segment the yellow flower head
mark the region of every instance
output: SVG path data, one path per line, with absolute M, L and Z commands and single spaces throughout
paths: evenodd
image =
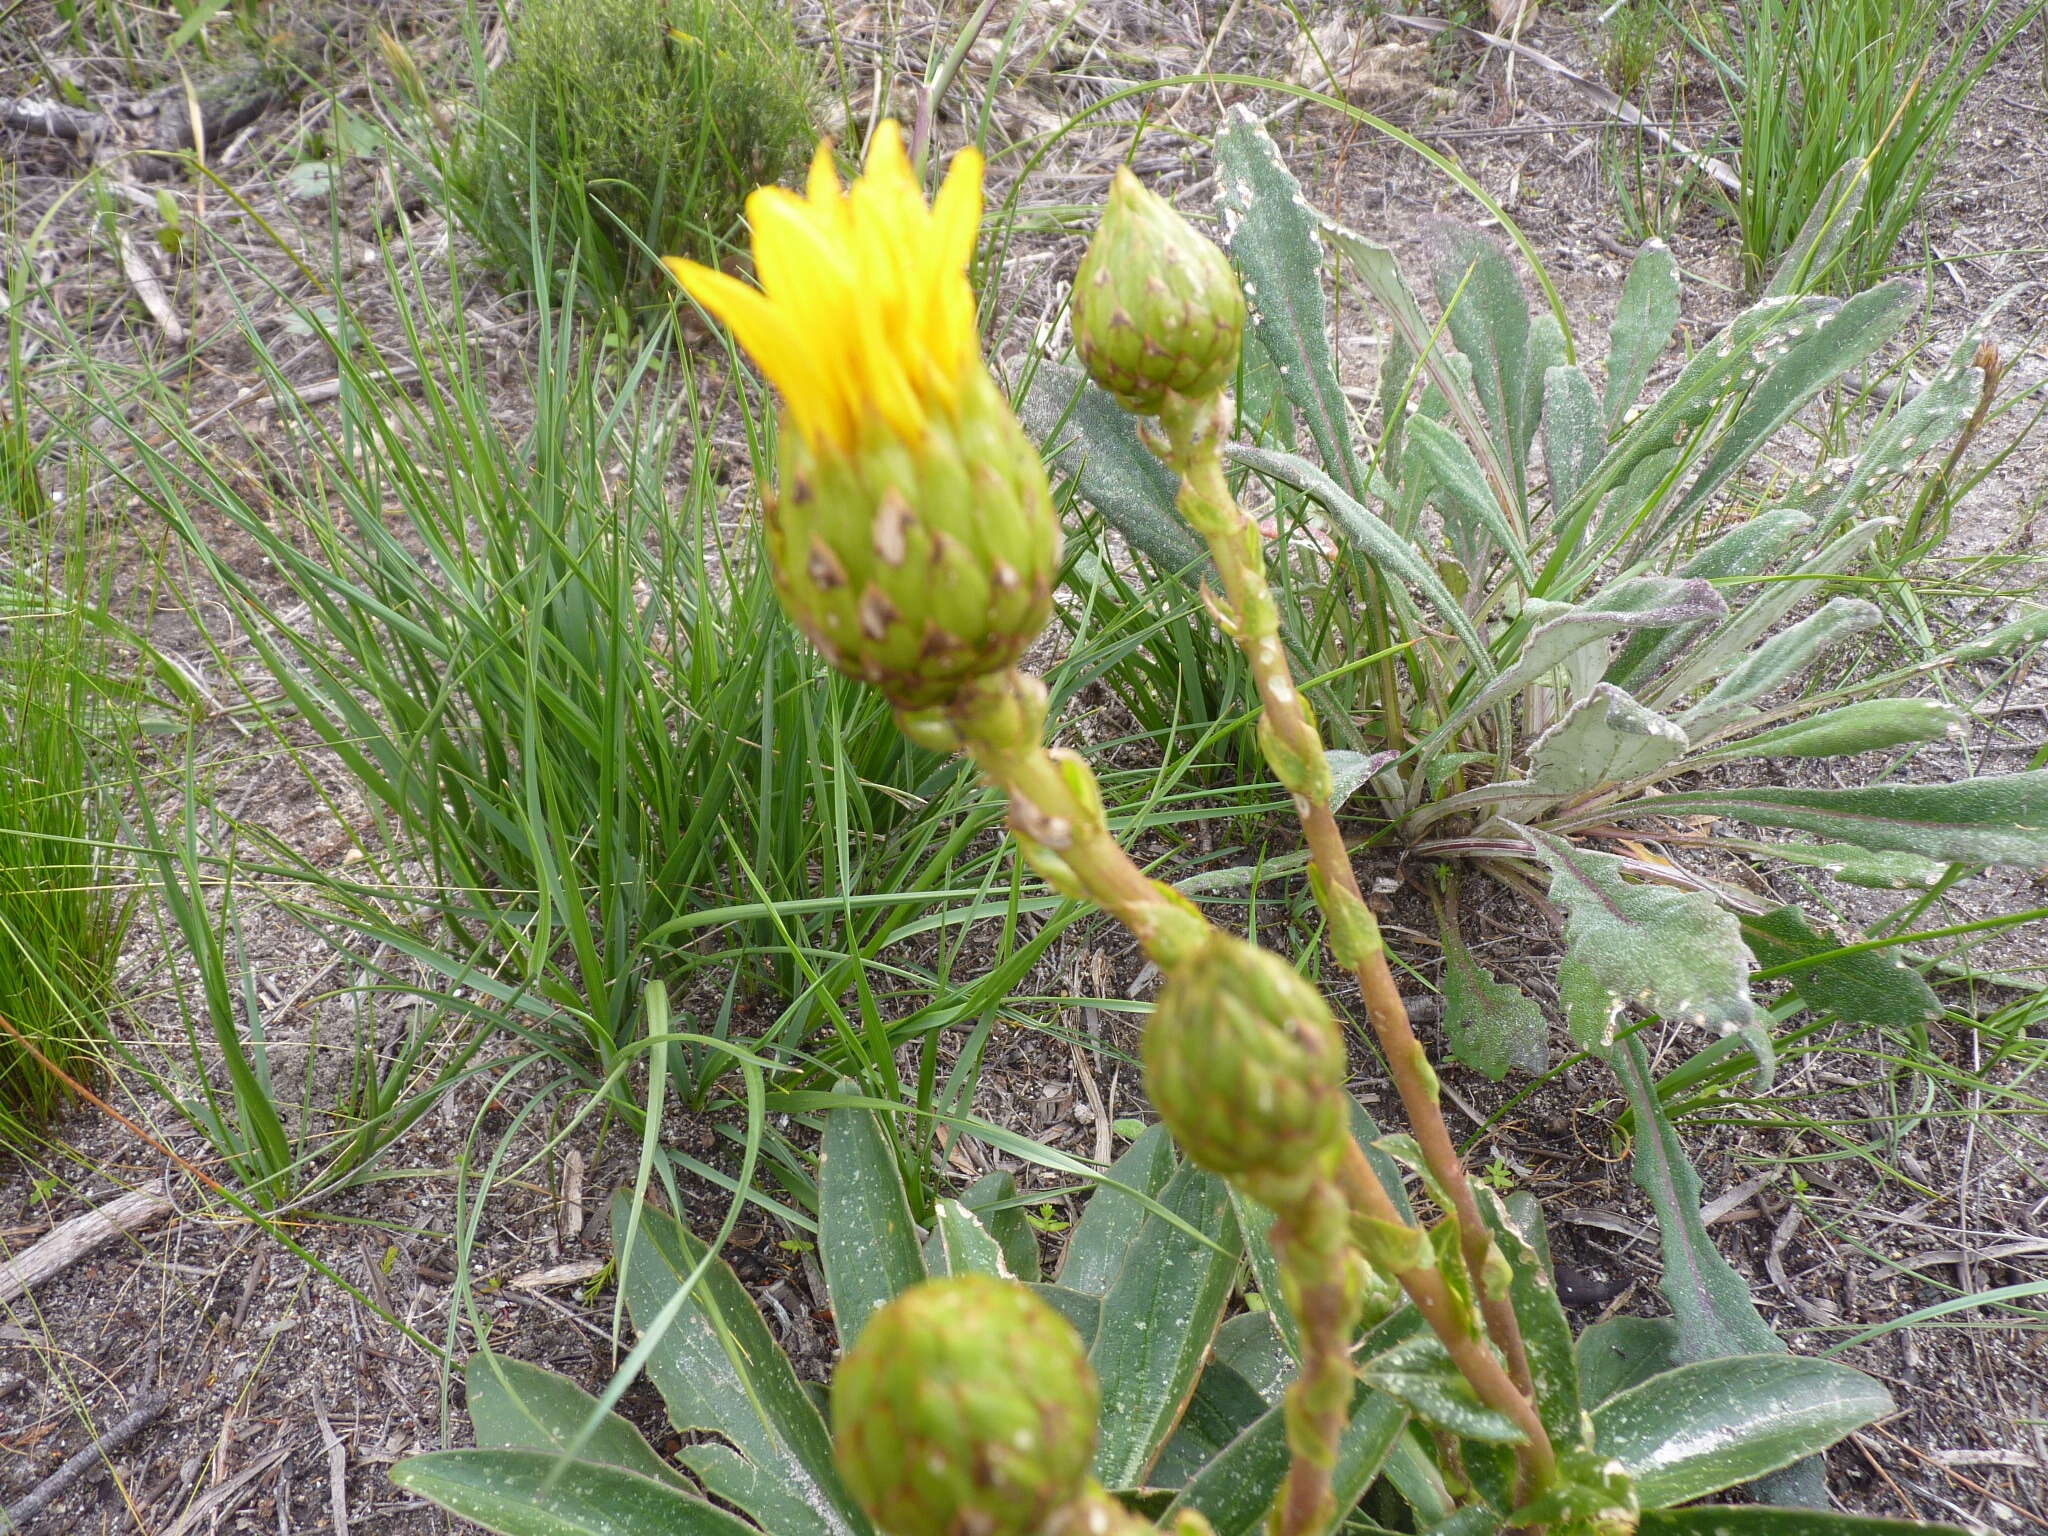
M 816 150 L 804 196 L 772 185 L 755 190 L 746 202 L 759 289 L 695 262 L 667 257 L 665 266 L 695 299 L 726 324 L 783 397 L 791 422 L 815 452 L 851 451 L 879 430 L 914 443 L 925 435 L 934 417 L 955 413 L 964 390 L 981 371 L 973 296 L 967 277 L 981 218 L 982 159 L 971 145 L 957 153 L 934 203 L 927 207 L 894 120 L 883 122 L 872 139 L 862 176 L 842 190 L 827 141 Z

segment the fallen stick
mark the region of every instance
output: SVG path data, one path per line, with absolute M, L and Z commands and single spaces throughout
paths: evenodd
M 1614 118 L 1636 128 L 1713 179 L 1732 196 L 1741 193 L 1741 182 L 1735 170 L 1720 160 L 1691 149 L 1666 130 L 1651 122 L 1638 108 L 1604 86 L 1577 73 L 1557 59 L 1519 41 L 1442 19 L 1389 13 L 1381 17 L 1384 22 L 1433 35 L 1453 32 L 1519 57 L 1576 87 Z
M 0 1305 L 10 1302 L 114 1240 L 147 1227 L 171 1214 L 175 1207 L 167 1195 L 156 1189 L 139 1189 L 128 1192 L 105 1205 L 58 1224 L 41 1239 L 0 1267 Z
M 155 1393 L 144 1396 L 129 1413 L 103 1434 L 66 1460 L 51 1474 L 0 1514 L 0 1533 L 18 1531 L 23 1523 L 36 1515 L 87 1474 L 129 1443 L 164 1412 L 170 1400 L 167 1394 Z

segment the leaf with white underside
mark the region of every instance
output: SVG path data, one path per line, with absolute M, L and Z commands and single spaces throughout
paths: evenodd
M 2048 769 L 1983 777 L 1942 785 L 1890 784 L 1836 789 L 1762 786 L 1678 792 L 1614 808 L 1615 818 L 1711 811 L 1761 826 L 1784 827 L 1857 843 L 1867 848 L 1900 852 L 1953 863 L 2041 868 L 2048 865 Z
M 1876 626 L 1881 617 L 1874 604 L 1859 598 L 1836 597 L 1796 625 L 1774 635 L 1730 671 L 1697 706 L 1678 716 L 1678 722 L 1697 741 L 1755 716 L 1754 702 L 1772 693 L 1809 669 L 1821 656 L 1851 636 Z
M 1613 996 L 1665 1018 L 1713 1026 L 1724 1034 L 1749 1029 L 1757 1020 L 1748 982 L 1749 956 L 1736 919 L 1705 893 L 1625 880 L 1621 858 L 1576 847 L 1553 834 L 1526 828 L 1518 830 L 1553 873 L 1550 894 L 1568 913 L 1566 935 L 1569 953 L 1599 979 Z

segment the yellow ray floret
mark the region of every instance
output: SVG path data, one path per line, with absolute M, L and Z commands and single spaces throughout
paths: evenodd
M 972 146 L 957 153 L 935 201 L 927 208 L 895 121 L 886 121 L 875 131 L 861 177 L 843 191 L 827 143 L 819 144 L 803 196 L 774 186 L 758 188 L 746 202 L 758 289 L 688 259 L 666 258 L 668 270 L 697 301 L 728 326 L 783 398 L 792 422 L 814 449 L 850 450 L 877 429 L 915 442 L 935 413 L 953 411 L 964 383 L 980 369 L 973 296 L 967 278 L 981 217 L 982 159 Z

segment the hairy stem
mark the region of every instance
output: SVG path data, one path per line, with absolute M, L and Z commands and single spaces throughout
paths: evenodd
M 1290 791 L 1318 878 L 1315 891 L 1328 917 L 1337 958 L 1356 973 L 1370 1021 L 1425 1162 L 1454 1209 L 1464 1259 L 1489 1332 L 1508 1362 L 1512 1379 L 1525 1396 L 1533 1392 L 1526 1353 L 1511 1303 L 1487 1294 L 1483 1279 L 1490 1238 L 1438 1101 L 1436 1077 L 1408 1016 L 1330 805 L 1330 776 L 1321 734 L 1292 677 L 1280 631 L 1279 610 L 1265 575 L 1259 531 L 1232 496 L 1223 472 L 1222 437 L 1229 418 L 1220 396 L 1200 402 L 1175 401 L 1161 414 L 1167 461 L 1181 478 L 1178 508 L 1207 544 L 1226 591 L 1216 616 L 1241 648 L 1252 671 L 1263 707 L 1262 745 L 1276 774 Z
M 1361 1293 L 1351 1240 L 1349 1203 L 1335 1181 L 1313 1187 L 1297 1206 L 1277 1216 L 1270 1233 L 1286 1297 L 1302 1329 L 1302 1367 L 1286 1395 L 1285 1420 L 1290 1456 L 1289 1473 L 1270 1518 L 1273 1536 L 1322 1536 L 1339 1516 L 1331 1484 L 1339 1440 L 1348 1421 L 1355 1378 L 1350 1355 L 1351 1339 L 1358 1323 Z
M 1493 1349 L 1465 1323 L 1461 1308 L 1440 1271 L 1416 1265 L 1392 1269 L 1393 1277 L 1445 1347 L 1455 1365 L 1484 1404 L 1508 1418 L 1527 1438 L 1516 1450 L 1523 1499 L 1529 1498 L 1555 1481 L 1556 1454 L 1530 1395 L 1513 1380 Z M 1362 1150 L 1352 1142 L 1339 1169 L 1339 1180 L 1355 1219 L 1399 1225 L 1403 1219 Z

